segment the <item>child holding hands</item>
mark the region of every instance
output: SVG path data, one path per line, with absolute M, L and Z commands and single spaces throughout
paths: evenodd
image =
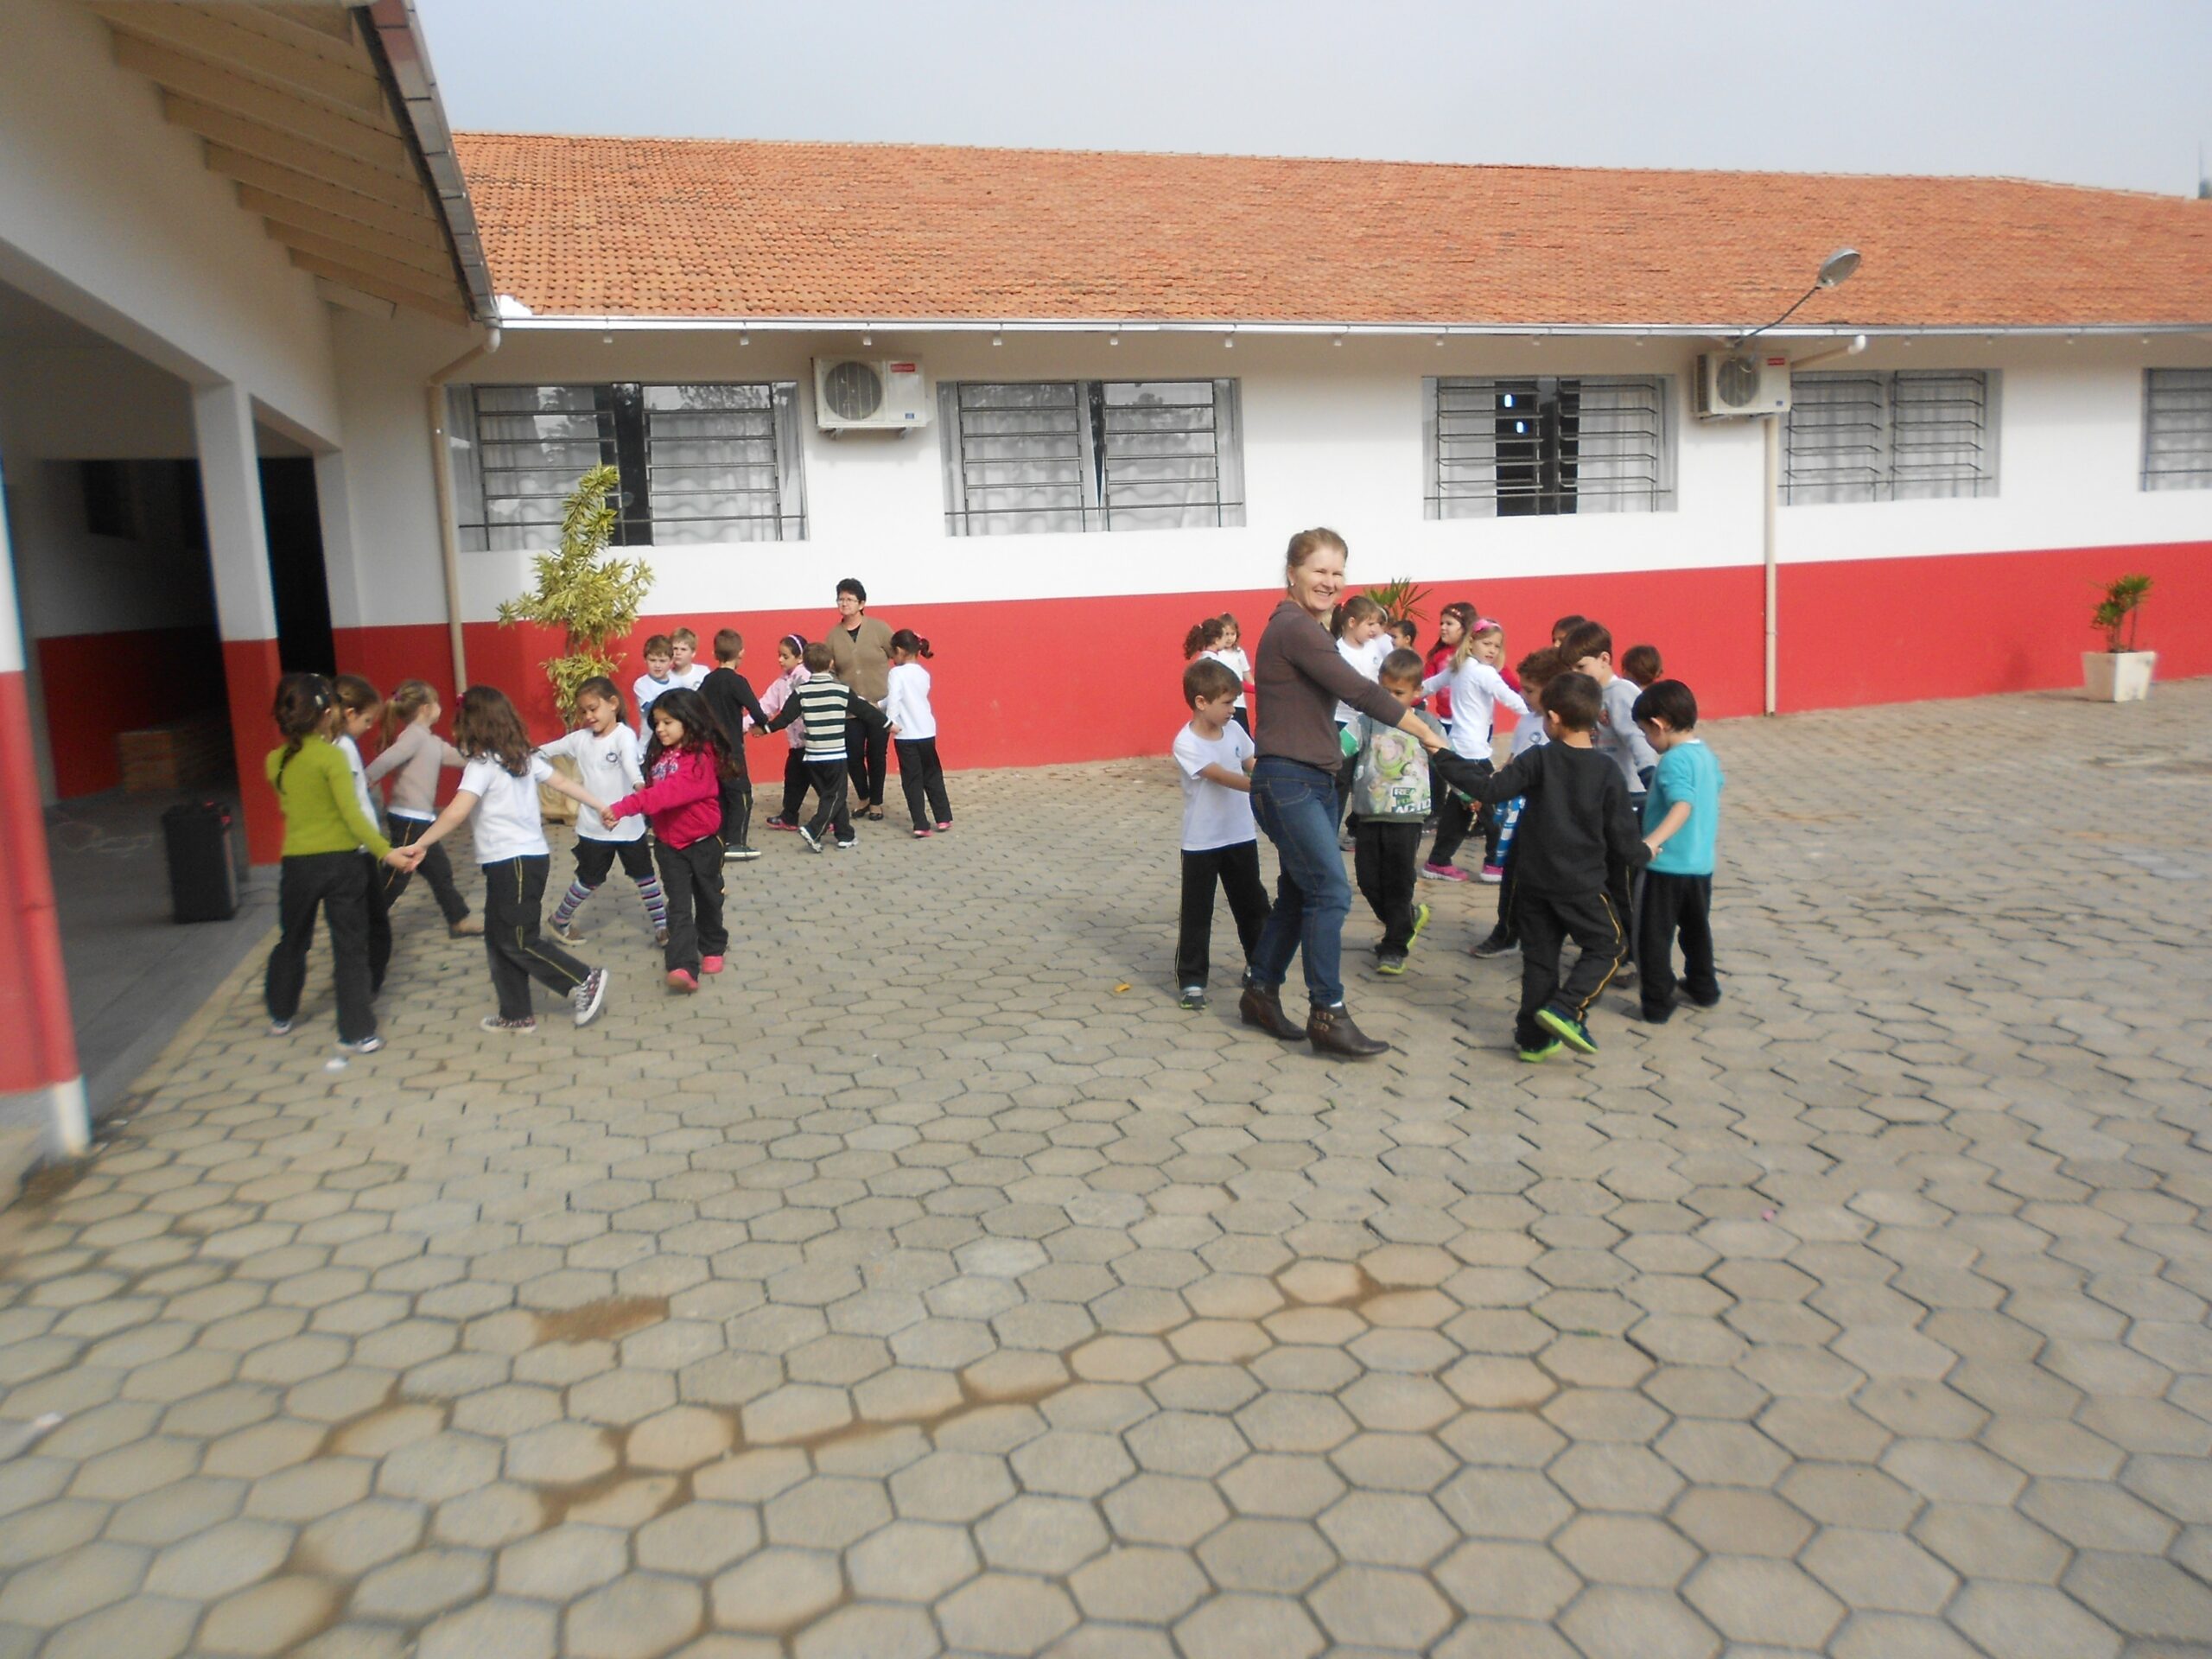
M 502 691 L 479 684 L 465 690 L 454 723 L 455 746 L 467 758 L 458 791 L 437 819 L 397 856 L 416 868 L 440 841 L 466 823 L 471 823 L 474 849 L 486 880 L 485 934 L 488 963 L 498 1000 L 498 1012 L 480 1022 L 486 1032 L 521 1035 L 537 1029 L 530 988 L 532 978 L 569 1000 L 579 1027 L 595 1019 L 603 1006 L 608 977 L 606 969 L 590 969 L 541 936 L 542 902 L 550 862 L 537 791 L 541 784 L 597 813 L 603 804 L 532 752 L 520 716 Z

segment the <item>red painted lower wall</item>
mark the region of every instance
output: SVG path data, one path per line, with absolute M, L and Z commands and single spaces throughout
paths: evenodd
M 210 626 L 43 638 L 35 642 L 57 797 L 71 798 L 115 788 L 122 781 L 116 734 L 182 719 L 220 707 L 221 656 L 215 631 Z
M 21 671 L 0 673 L 0 1094 L 22 1091 L 73 1079 L 79 1072 L 36 767 L 25 676 Z
M 2212 543 L 1884 560 L 1785 567 L 1780 585 L 1782 706 L 1793 709 L 2040 689 L 2078 683 L 2080 651 L 2098 642 L 2087 626 L 2095 582 L 2126 570 L 2147 570 L 2157 581 L 2142 642 L 2162 650 L 2161 677 L 2211 673 Z M 1048 764 L 1163 753 L 1179 725 L 1182 636 L 1195 620 L 1228 609 L 1240 617 L 1251 651 L 1281 592 L 1251 591 L 874 607 L 873 614 L 929 637 L 941 753 L 950 767 Z M 1620 652 L 1638 642 L 1659 647 L 1669 675 L 1688 682 L 1711 716 L 1758 713 L 1763 696 L 1763 575 L 1756 566 L 1475 582 L 1438 586 L 1425 608 L 1465 599 L 1505 624 L 1510 660 L 1546 644 L 1554 619 L 1575 612 L 1606 623 Z M 541 737 L 556 733 L 551 699 L 538 664 L 559 645 L 546 631 L 470 623 L 465 632 L 471 678 L 507 690 Z M 643 671 L 636 648 L 646 634 L 689 625 L 708 642 L 719 626 L 736 626 L 748 640 L 743 669 L 758 688 L 775 674 L 775 639 L 787 631 L 818 638 L 836 620 L 829 604 L 818 610 L 659 615 L 643 622 L 630 643 L 624 683 Z M 386 689 L 410 675 L 446 686 L 451 669 L 445 628 L 431 625 L 340 631 L 340 664 Z
M 277 641 L 271 639 L 221 642 L 223 671 L 250 855 L 254 864 L 274 863 L 280 858 L 283 833 L 281 809 L 264 774 L 264 757 L 277 745 L 271 715 L 276 689 L 282 675 Z
M 2139 617 L 2138 645 L 2159 653 L 2156 676 L 2169 679 L 2212 674 L 2212 542 L 1840 562 L 1784 567 L 1780 585 L 1780 707 L 1786 711 L 2063 687 L 2082 683 L 2081 652 L 2104 649 L 2104 637 L 2088 623 L 2105 584 L 2123 573 L 2146 572 L 2156 584 Z
M 929 639 L 940 752 L 950 767 L 1037 765 L 1162 753 L 1184 720 L 1179 696 L 1183 634 L 1198 618 L 1231 610 L 1242 620 L 1250 651 L 1281 594 L 1274 590 L 876 607 L 872 613 Z M 1509 651 L 1516 655 L 1548 642 L 1551 620 L 1568 607 L 1638 619 L 1637 638 L 1669 641 L 1670 671 L 1691 677 L 1720 712 L 1747 712 L 1758 707 L 1760 647 L 1755 609 L 1737 638 L 1709 625 L 1715 616 L 1758 605 L 1758 572 L 1722 570 L 1478 583 L 1439 591 L 1428 607 L 1468 597 L 1507 624 Z M 534 628 L 470 623 L 465 631 L 470 678 L 505 689 L 541 738 L 558 731 L 540 663 L 559 647 L 556 635 Z M 410 676 L 444 687 L 452 677 L 445 628 L 435 625 L 342 630 L 335 637 L 340 665 L 386 690 Z M 836 619 L 832 606 L 811 612 L 726 613 L 649 618 L 632 639 L 622 683 L 643 671 L 637 647 L 646 635 L 689 625 L 708 643 L 719 627 L 735 626 L 747 639 L 742 670 L 759 689 L 776 675 L 776 640 L 789 631 L 817 639 Z

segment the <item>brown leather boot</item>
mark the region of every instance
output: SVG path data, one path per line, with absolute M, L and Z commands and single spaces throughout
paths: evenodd
M 1294 1041 L 1304 1039 L 1308 1033 L 1286 1014 L 1281 1004 L 1279 990 L 1248 987 L 1240 997 L 1239 1014 L 1243 1023 L 1258 1028 L 1278 1039 Z
M 1317 1052 L 1347 1058 L 1365 1058 L 1389 1051 L 1390 1044 L 1369 1038 L 1355 1025 L 1344 1004 L 1332 1007 L 1313 1007 L 1310 1011 L 1305 1033 Z

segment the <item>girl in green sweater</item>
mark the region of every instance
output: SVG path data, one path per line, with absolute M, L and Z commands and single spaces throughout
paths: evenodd
M 327 738 L 338 708 L 330 683 L 315 674 L 290 674 L 279 682 L 272 714 L 284 744 L 268 755 L 264 772 L 278 795 L 285 822 L 279 893 L 281 936 L 267 963 L 264 992 L 274 1036 L 289 1034 L 298 1011 L 318 907 L 326 914 L 333 945 L 340 1049 L 347 1053 L 369 1054 L 382 1047 L 372 1002 L 369 931 L 371 866 L 359 855 L 362 849 L 400 870 L 409 867 L 363 812 L 347 760 Z

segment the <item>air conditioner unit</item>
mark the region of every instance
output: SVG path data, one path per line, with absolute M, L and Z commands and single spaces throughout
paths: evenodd
M 815 359 L 815 399 L 817 424 L 823 430 L 881 429 L 905 430 L 929 424 L 934 398 L 926 374 L 916 359 Z
M 1701 354 L 1697 359 L 1695 413 L 1700 420 L 1788 413 L 1791 406 L 1790 368 L 1788 355 L 1780 350 L 1749 350 Z

